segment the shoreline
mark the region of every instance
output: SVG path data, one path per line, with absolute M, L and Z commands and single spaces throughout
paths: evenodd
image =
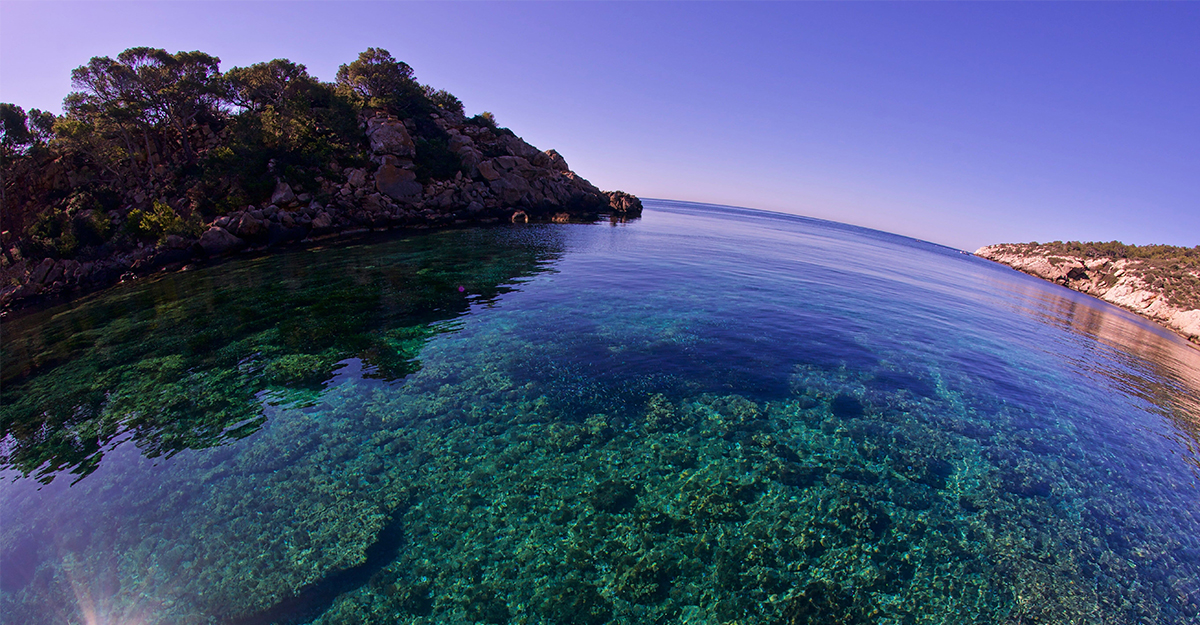
M 157 276 L 216 266 L 232 261 L 289 252 L 315 246 L 350 244 L 361 239 L 375 237 L 402 237 L 420 233 L 463 228 L 501 226 L 510 223 L 597 223 L 603 221 L 622 222 L 640 217 L 640 213 L 604 212 L 585 214 L 569 214 L 565 212 L 542 214 L 533 210 L 509 207 L 499 210 L 497 215 L 479 216 L 469 219 L 438 220 L 371 226 L 354 225 L 299 238 L 227 249 L 216 255 L 206 255 L 198 240 L 181 249 L 161 245 L 140 247 L 126 254 L 117 254 L 85 263 L 60 259 L 45 259 L 31 268 L 17 265 L 1 270 L 11 279 L 24 279 L 20 285 L 6 287 L 0 290 L 0 319 L 8 320 L 51 308 L 106 291 L 126 282 L 145 280 Z M 70 282 L 46 279 L 56 275 L 71 276 L 72 262 L 76 268 L 91 265 Z M 41 272 L 42 281 L 32 280 Z M 189 254 L 186 258 L 179 256 L 181 251 Z M 50 260 L 49 269 L 41 269 Z
M 1159 326 L 1182 338 L 1195 349 L 1200 349 L 1200 309 L 1185 308 L 1173 303 L 1170 295 L 1146 282 L 1144 263 L 1136 259 L 1122 259 L 1102 258 L 1092 259 L 1015 251 L 1005 243 L 979 248 L 973 254 L 978 257 L 1119 307 Z

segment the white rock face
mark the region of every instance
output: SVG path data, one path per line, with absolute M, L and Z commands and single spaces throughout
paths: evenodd
M 1140 276 L 1140 260 L 1103 258 L 1086 260 L 1078 257 L 1041 254 L 1036 251 L 1023 252 L 1006 245 L 994 245 L 981 248 L 974 255 L 1007 265 L 1017 270 L 1099 298 L 1156 321 L 1179 333 L 1194 342 L 1200 343 L 1200 309 L 1183 309 L 1171 303 L 1167 293 L 1148 284 Z

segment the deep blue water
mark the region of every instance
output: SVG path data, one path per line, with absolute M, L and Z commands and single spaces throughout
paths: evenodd
M 943 246 L 842 224 L 728 207 L 648 200 L 644 218 L 629 223 L 515 226 L 364 240 L 346 247 L 306 249 L 138 282 L 4 323 L 3 476 L 0 492 L 0 619 L 5 623 L 605 623 L 1192 623 L 1200 621 L 1200 350 L 1161 328 L 1110 305 Z

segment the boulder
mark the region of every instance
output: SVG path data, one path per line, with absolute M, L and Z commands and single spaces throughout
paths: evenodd
M 528 182 L 518 175 L 514 174 L 508 174 L 490 183 L 491 190 L 506 204 L 512 204 L 518 202 L 528 193 L 532 191 Z
M 482 154 L 479 150 L 469 146 L 464 146 L 455 152 L 459 157 L 463 167 L 472 178 L 482 173 L 478 168 L 483 160 Z
M 363 209 L 370 213 L 374 213 L 382 211 L 386 208 L 383 201 L 383 196 L 379 193 L 373 193 L 364 198 L 361 205 Z
M 390 165 L 382 165 L 375 174 L 377 190 L 396 200 L 412 200 L 421 195 L 423 189 L 421 184 L 417 182 L 415 174 L 410 170 L 404 169 Z
M 613 212 L 628 216 L 640 216 L 642 212 L 642 204 L 639 198 L 630 194 L 620 191 L 609 191 L 603 193 L 608 199 L 609 207 Z
M 478 164 L 478 168 L 480 175 L 490 182 L 498 180 L 501 176 L 495 163 L 495 159 L 490 159 L 481 162 Z
M 526 142 L 522 139 L 514 135 L 507 135 L 502 138 L 502 142 L 506 150 L 513 156 L 519 156 L 528 159 L 538 152 L 536 148 Z
M 172 249 L 185 249 L 191 245 L 191 241 L 179 235 L 172 234 L 166 236 L 163 242 L 166 247 Z
M 474 140 L 456 131 L 451 131 L 448 145 L 450 150 L 457 153 L 465 147 L 474 147 Z
M 364 187 L 367 183 L 367 173 L 364 169 L 356 168 L 351 168 L 346 170 L 348 183 L 354 187 Z
M 43 284 L 53 284 L 61 279 L 64 274 L 64 267 L 62 262 L 52 262 L 50 269 L 42 281 Z
M 251 213 L 243 213 L 240 219 L 233 223 L 229 227 L 230 231 L 237 236 L 243 238 L 251 238 L 256 237 L 262 234 L 266 231 L 268 225 L 264 219 L 257 218 Z
M 198 243 L 208 257 L 219 256 L 236 251 L 246 246 L 245 242 L 225 229 L 218 226 L 211 226 L 201 237 Z
M 412 159 L 406 158 L 402 158 L 392 155 L 381 155 L 374 157 L 378 165 L 390 165 L 403 168 L 410 169 L 413 167 L 414 163 Z
M 320 211 L 313 219 L 311 223 L 314 230 L 320 230 L 322 231 L 331 227 L 332 225 L 332 217 L 326 211 Z
M 285 205 L 296 201 L 296 196 L 288 184 L 281 181 L 279 181 L 271 197 L 271 204 L 278 205 Z
M 27 282 L 29 284 L 39 284 L 43 282 L 54 265 L 53 259 L 49 258 L 45 258 L 32 272 Z
M 401 157 L 414 158 L 416 153 L 415 146 L 404 124 L 394 118 L 380 117 L 376 116 L 367 121 L 367 133 L 373 154 L 389 154 Z

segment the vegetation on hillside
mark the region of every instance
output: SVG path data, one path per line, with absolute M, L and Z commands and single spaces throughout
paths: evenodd
M 359 127 L 361 113 L 380 110 L 411 123 L 417 148 L 416 173 L 422 179 L 453 177 L 461 164 L 447 148 L 447 135 L 434 121 L 434 115 L 463 117 L 463 105 L 453 94 L 417 83 L 411 68 L 382 49 L 370 48 L 339 69 L 335 83 L 322 83 L 308 74 L 304 66 L 283 58 L 220 72 L 218 58 L 201 52 L 170 52 L 138 46 L 113 57 L 96 57 L 72 72 L 72 86 L 61 116 L 8 103 L 0 104 L 0 170 L 2 174 L 2 248 L 6 264 L 17 258 L 93 258 L 159 241 L 171 234 L 194 235 L 212 218 L 269 198 L 279 179 L 324 201 L 318 179 L 349 167 L 367 164 L 369 147 Z M 464 121 L 495 129 L 495 118 L 486 113 Z
M 1072 256 L 1091 259 L 1098 258 L 1156 260 L 1173 262 L 1187 266 L 1200 267 L 1200 244 L 1192 248 L 1155 244 L 1138 246 L 1125 244 L 1118 241 L 1102 242 L 1055 241 L 1048 243 L 1039 243 L 1035 241 L 1027 244 L 1006 244 L 1005 247 L 1026 252 L 1034 252 L 1044 255 Z

